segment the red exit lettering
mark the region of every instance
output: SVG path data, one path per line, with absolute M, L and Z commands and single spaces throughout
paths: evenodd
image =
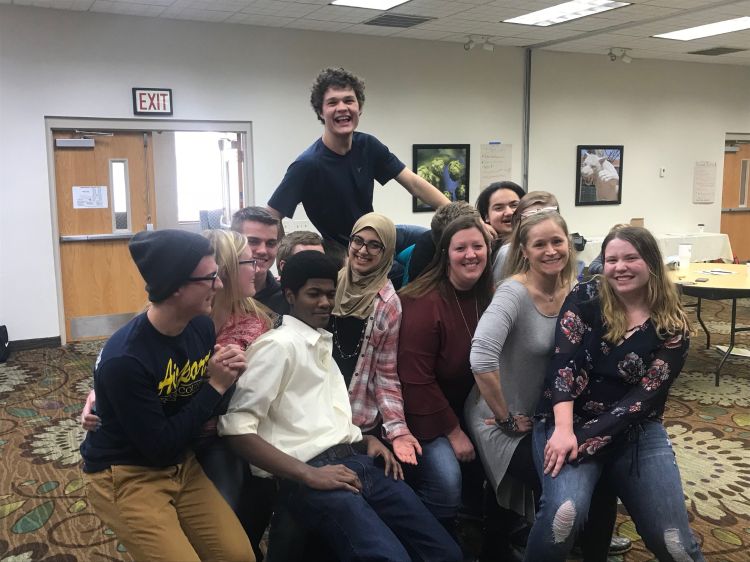
M 143 89 L 134 89 L 134 109 L 136 113 L 150 113 L 171 114 L 171 90 Z

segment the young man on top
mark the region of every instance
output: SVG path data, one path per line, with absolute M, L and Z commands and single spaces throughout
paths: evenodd
M 302 204 L 309 219 L 326 240 L 334 240 L 346 248 L 352 227 L 358 218 L 372 210 L 374 179 L 383 185 L 393 178 L 413 195 L 437 209 L 450 201 L 434 186 L 410 170 L 375 137 L 365 133 L 356 132 L 365 99 L 363 80 L 342 68 L 327 68 L 320 73 L 313 85 L 310 100 L 316 115 L 324 126 L 324 133 L 290 165 L 285 176 L 268 203 L 269 211 L 277 218 L 292 217 L 298 204 Z

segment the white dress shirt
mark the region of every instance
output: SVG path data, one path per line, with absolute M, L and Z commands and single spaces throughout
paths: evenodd
M 277 449 L 301 461 L 306 462 L 333 445 L 362 441 L 361 430 L 352 423 L 352 414 L 345 382 L 332 355 L 332 335 L 325 330 L 313 328 L 290 315 L 284 315 L 281 326 L 262 335 L 246 351 L 248 367 L 239 379 L 226 414 L 219 418 L 218 429 L 219 435 L 233 435 L 256 434 Z M 270 476 L 267 472 L 251 467 L 257 476 Z

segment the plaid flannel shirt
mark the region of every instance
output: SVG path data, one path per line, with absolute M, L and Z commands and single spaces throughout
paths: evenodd
M 364 432 L 370 431 L 382 421 L 383 435 L 390 441 L 400 436 L 410 434 L 404 415 L 401 385 L 397 372 L 398 341 L 401 321 L 401 304 L 392 284 L 390 280 L 377 294 L 373 313 L 368 317 L 362 348 L 349 387 L 350 402 L 352 410 L 353 422 Z

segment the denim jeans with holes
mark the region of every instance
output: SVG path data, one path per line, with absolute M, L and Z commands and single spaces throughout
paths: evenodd
M 528 541 L 525 562 L 547 562 L 564 561 L 573 544 L 576 535 L 584 523 L 594 487 L 600 478 L 604 478 L 625 506 L 646 546 L 662 562 L 705 561 L 689 527 L 683 492 L 674 453 L 663 425 L 656 421 L 644 420 L 627 435 L 620 435 L 594 456 L 580 463 L 566 464 L 555 478 L 542 474 L 544 448 L 554 429 L 554 422 L 550 420 L 534 422 L 533 444 L 534 460 L 542 482 L 542 493 L 539 511 Z M 597 559 L 606 560 L 608 555 L 604 552 Z

